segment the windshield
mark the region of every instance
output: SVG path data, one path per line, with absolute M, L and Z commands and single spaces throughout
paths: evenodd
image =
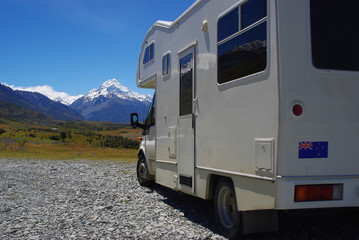
M 151 104 L 149 108 L 148 115 L 146 120 L 146 124 L 150 126 L 151 125 L 155 125 L 155 109 L 156 103 L 155 105 L 156 94 L 154 94 Z
M 342 1 L 332 0 L 311 0 L 310 3 L 311 40 L 312 50 L 312 60 L 313 64 L 316 68 L 337 70 L 354 71 L 359 71 L 359 1 L 349 0 Z

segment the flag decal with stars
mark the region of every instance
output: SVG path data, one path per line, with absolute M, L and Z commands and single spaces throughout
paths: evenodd
M 328 158 L 328 142 L 299 142 L 299 148 L 298 146 L 299 152 L 299 157 L 300 159 L 305 158 Z

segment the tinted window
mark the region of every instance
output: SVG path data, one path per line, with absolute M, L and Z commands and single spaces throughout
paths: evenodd
M 152 44 L 149 46 L 150 50 L 150 60 L 152 60 L 154 56 L 154 44 Z
M 241 28 L 243 29 L 263 18 L 267 15 L 266 8 L 266 0 L 250 0 L 246 2 L 241 6 Z
M 267 63 L 267 43 L 266 39 L 267 34 L 266 27 L 266 21 L 256 27 L 251 29 L 223 44 L 218 47 L 218 83 L 223 83 L 249 75 L 265 70 Z
M 148 60 L 150 59 L 149 56 L 149 50 L 148 46 L 145 50 L 145 56 L 144 54 L 143 64 L 145 64 L 150 61 Z
M 193 67 L 193 54 L 190 54 L 180 60 L 180 116 L 190 114 L 192 113 L 192 103 L 193 99 L 192 94 L 192 89 Z
M 230 36 L 239 31 L 239 11 L 238 7 L 236 8 L 224 16 L 218 21 L 218 42 Z
M 312 61 L 314 66 L 321 69 L 345 70 L 352 71 L 359 71 L 359 1 L 355 0 L 335 1 L 337 0 L 310 0 L 310 7 L 311 29 L 312 53 Z
M 153 43 L 145 49 L 145 54 L 143 60 L 143 64 L 145 64 L 152 60 L 154 55 L 154 45 Z
M 162 75 L 167 75 L 169 74 L 170 60 L 170 56 L 171 55 L 167 54 L 163 57 L 162 62 Z

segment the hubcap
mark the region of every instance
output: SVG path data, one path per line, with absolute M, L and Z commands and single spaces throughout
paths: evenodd
M 227 228 L 231 228 L 234 224 L 236 216 L 236 209 L 235 200 L 231 191 L 228 187 L 222 187 L 219 192 L 218 197 L 218 202 L 217 206 L 221 221 L 223 226 Z
M 146 179 L 147 171 L 146 166 L 144 162 L 140 162 L 142 163 L 139 165 L 138 171 L 141 182 L 142 181 Z

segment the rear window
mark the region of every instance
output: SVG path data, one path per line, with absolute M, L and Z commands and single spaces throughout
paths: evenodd
M 310 3 L 311 40 L 312 50 L 312 62 L 315 67 L 321 69 L 336 70 L 355 71 L 359 71 L 359 0 L 346 0 L 342 1 L 332 0 L 311 0 Z

